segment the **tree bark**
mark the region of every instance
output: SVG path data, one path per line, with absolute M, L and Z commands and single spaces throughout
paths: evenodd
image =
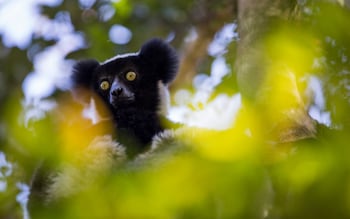
M 240 39 L 238 43 L 236 66 L 237 76 L 237 82 L 244 100 L 244 104 L 248 104 L 255 109 L 261 120 L 261 127 L 265 128 L 263 135 L 272 140 L 279 142 L 288 142 L 315 136 L 315 124 L 308 114 L 307 109 L 307 105 L 304 101 L 304 94 L 298 89 L 299 83 L 297 76 L 290 71 L 286 71 L 282 68 L 272 72 L 270 67 L 275 65 L 273 58 L 267 54 L 266 50 L 268 50 L 265 39 L 275 29 L 273 23 L 277 20 L 287 20 L 295 18 L 297 15 L 296 11 L 297 1 L 272 0 L 238 0 L 238 30 Z M 268 83 L 276 78 L 277 83 Z M 287 86 L 279 87 L 280 82 Z M 281 104 L 275 102 L 281 100 Z

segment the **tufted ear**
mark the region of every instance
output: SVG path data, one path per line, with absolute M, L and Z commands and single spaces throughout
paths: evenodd
M 91 86 L 92 81 L 93 77 L 93 74 L 96 68 L 100 65 L 98 61 L 91 59 L 87 60 L 83 60 L 78 62 L 74 65 L 73 70 L 71 77 L 73 87 L 77 87 L 81 86 L 86 88 L 90 88 Z
M 73 98 L 79 102 L 86 103 L 90 103 L 91 99 L 93 95 L 92 89 L 92 85 L 93 75 L 95 70 L 100 64 L 95 60 L 84 60 L 76 63 L 73 67 L 73 71 L 71 76 L 72 88 L 72 92 Z
M 178 67 L 178 57 L 176 51 L 167 43 L 160 39 L 155 38 L 149 41 L 144 44 L 141 49 L 139 55 L 141 58 L 146 60 L 151 63 L 155 70 L 155 72 L 160 80 L 165 84 L 170 83 L 175 77 L 177 73 Z

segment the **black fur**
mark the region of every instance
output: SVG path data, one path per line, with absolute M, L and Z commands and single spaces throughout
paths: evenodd
M 85 88 L 89 88 L 91 84 L 91 79 L 93 76 L 94 70 L 99 66 L 99 62 L 95 61 L 97 60 L 90 59 L 88 60 L 84 60 L 77 63 L 76 64 L 74 67 L 74 72 L 72 75 L 72 81 L 73 81 L 75 86 L 77 85 L 87 87 Z
M 149 60 L 149 62 L 154 64 L 155 71 L 159 72 L 159 76 L 163 83 L 167 84 L 172 81 L 175 77 L 177 72 L 178 66 L 178 59 L 177 55 L 169 45 L 164 43 L 159 39 L 154 39 L 143 45 L 140 52 L 140 57 L 144 58 L 145 60 Z
M 160 102 L 158 83 L 160 82 L 167 84 L 175 78 L 178 66 L 178 59 L 175 50 L 166 43 L 159 39 L 153 39 L 144 44 L 139 53 L 127 55 L 117 56 L 101 64 L 94 60 L 87 60 L 78 62 L 75 66 L 73 71 L 72 78 L 74 88 L 83 87 L 94 91 L 100 96 L 109 108 L 113 116 L 119 142 L 126 144 L 132 144 L 140 146 L 144 146 L 150 143 L 154 135 L 163 130 L 160 117 L 158 113 Z M 126 80 L 126 73 L 131 71 L 136 72 L 137 76 L 134 81 L 130 81 Z M 108 81 L 110 87 L 107 91 L 100 88 L 101 81 Z

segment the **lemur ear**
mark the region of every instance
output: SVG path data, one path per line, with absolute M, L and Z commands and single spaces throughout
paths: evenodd
M 153 67 L 155 72 L 160 80 L 165 84 L 170 83 L 175 77 L 177 73 L 178 67 L 178 57 L 176 51 L 167 43 L 160 39 L 155 38 L 145 43 L 142 47 L 140 51 L 139 56 L 144 59 L 151 63 Z
M 73 67 L 72 76 L 71 74 L 72 89 L 72 93 L 73 97 L 76 101 L 84 103 L 88 103 L 91 101 L 91 97 L 93 96 L 92 88 L 94 72 L 95 70 L 100 64 L 95 60 L 89 59 L 91 60 L 83 60 L 76 63 Z
M 77 87 L 82 86 L 80 87 L 90 88 L 92 84 L 93 76 L 93 74 L 96 68 L 100 65 L 98 61 L 91 59 L 87 60 L 83 60 L 78 62 L 74 65 L 73 70 L 71 77 L 73 87 Z

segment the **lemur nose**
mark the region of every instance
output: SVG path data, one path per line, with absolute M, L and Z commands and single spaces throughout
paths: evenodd
M 117 97 L 121 95 L 123 91 L 123 88 L 118 88 L 114 90 L 113 90 L 111 94 L 113 94 L 111 95 Z

